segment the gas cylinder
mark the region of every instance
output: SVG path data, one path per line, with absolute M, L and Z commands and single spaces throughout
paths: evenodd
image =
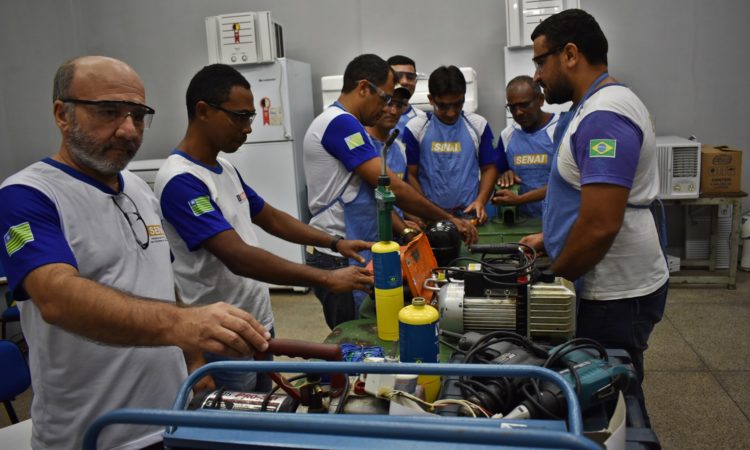
M 412 301 L 412 305 L 405 307 L 398 313 L 400 342 L 400 361 L 406 363 L 437 363 L 439 359 L 439 348 L 438 325 L 439 314 L 435 308 L 426 304 L 425 299 L 421 297 L 415 297 Z M 432 402 L 437 398 L 440 386 L 440 377 L 435 375 L 419 375 L 417 382 L 425 387 L 425 400 Z
M 375 285 L 376 321 L 378 338 L 387 341 L 399 341 L 399 312 L 403 307 L 404 297 L 399 244 L 392 241 L 385 241 L 374 244 L 372 248 Z

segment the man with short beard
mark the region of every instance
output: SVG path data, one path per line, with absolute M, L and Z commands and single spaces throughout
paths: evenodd
M 234 356 L 252 355 L 254 349 L 266 350 L 269 333 L 248 313 L 223 303 L 193 308 L 178 308 L 176 302 L 169 246 L 162 229 L 158 203 L 147 184 L 123 168 L 136 153 L 155 110 L 145 105 L 145 92 L 140 78 L 127 64 L 111 58 L 87 56 L 68 61 L 57 70 L 53 91 L 53 115 L 63 137 L 58 153 L 33 164 L 5 180 L 0 189 L 0 233 L 3 237 L 0 261 L 7 270 L 10 291 L 19 304 L 23 331 L 28 345 L 34 395 L 31 410 L 33 420 L 32 447 L 36 449 L 79 449 L 87 426 L 103 414 L 115 408 L 170 408 L 182 380 L 202 353 L 208 351 Z M 99 448 L 135 449 L 160 447 L 161 427 L 120 425 L 105 428 L 98 441 Z

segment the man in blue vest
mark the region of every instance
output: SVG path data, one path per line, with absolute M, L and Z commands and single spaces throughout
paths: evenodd
M 431 201 L 452 214 L 474 215 L 480 224 L 487 220 L 485 205 L 489 200 L 497 178 L 497 152 L 493 146 L 493 134 L 485 118 L 476 114 L 463 112 L 467 82 L 457 66 L 443 66 L 433 71 L 429 79 L 429 99 L 435 113 L 412 119 L 407 124 L 403 137 L 407 150 L 407 163 L 409 167 L 409 183 Z
M 525 216 L 538 218 L 542 216 L 542 202 L 544 198 L 554 149 L 552 139 L 559 118 L 555 114 L 546 112 L 541 109 L 544 103 L 544 96 L 539 85 L 529 76 L 518 76 L 510 81 L 506 88 L 507 108 L 512 115 L 515 122 L 502 131 L 498 146 L 499 153 L 498 168 L 500 175 L 498 185 L 503 188 L 516 184 L 521 185 L 518 194 L 508 189 L 502 189 L 496 192 L 492 200 L 494 204 L 519 205 L 519 212 Z
M 552 162 L 543 218 L 543 233 L 525 237 L 522 241 L 540 250 L 545 249 L 553 261 L 550 269 L 560 276 L 577 281 L 578 306 L 577 336 L 594 339 L 611 348 L 625 348 L 630 354 L 639 377 L 643 379 L 643 355 L 653 326 L 662 319 L 666 301 L 669 275 L 654 219 L 648 207 L 658 195 L 659 185 L 654 129 L 646 106 L 633 92 L 609 75 L 607 64 L 608 42 L 595 19 L 584 11 L 573 8 L 551 16 L 538 25 L 532 34 L 536 82 L 540 82 L 550 103 L 573 102 L 568 122 Z M 645 413 L 645 402 L 641 391 L 639 398 Z

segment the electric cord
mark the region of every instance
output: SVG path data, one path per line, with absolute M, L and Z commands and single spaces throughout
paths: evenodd
M 260 412 L 265 412 L 272 396 L 274 394 L 281 388 L 278 384 L 274 388 L 265 395 L 261 404 Z M 298 381 L 299 380 L 307 377 L 307 374 L 301 374 L 287 379 L 288 382 Z

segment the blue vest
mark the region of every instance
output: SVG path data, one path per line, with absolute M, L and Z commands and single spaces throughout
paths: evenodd
M 554 150 L 553 144 L 547 131 L 550 126 L 554 126 L 557 118 L 553 115 L 545 126 L 535 131 L 528 133 L 521 129 L 514 129 L 509 139 L 506 153 L 509 166 L 521 179 L 519 193 L 523 194 L 546 185 L 548 181 Z M 519 209 L 522 214 L 529 217 L 541 217 L 543 209 L 542 201 L 519 205 Z
M 479 177 L 478 148 L 481 137 L 477 131 L 473 129 L 462 113 L 458 121 L 451 126 L 442 122 L 435 116 L 428 113 L 427 129 L 420 143 L 419 172 L 419 182 L 427 198 L 440 207 L 448 211 L 464 209 L 477 198 L 479 187 Z
M 576 189 L 565 180 L 559 172 L 557 165 L 559 152 L 555 151 L 552 160 L 547 192 L 544 202 L 543 225 L 544 243 L 545 249 L 553 261 L 558 258 L 564 247 L 569 233 L 577 219 L 580 207 L 580 191 Z M 578 105 L 561 119 L 554 135 L 555 144 L 557 149 L 567 130 L 573 117 L 581 106 L 594 92 L 598 84 L 608 76 L 607 71 L 593 82 Z

